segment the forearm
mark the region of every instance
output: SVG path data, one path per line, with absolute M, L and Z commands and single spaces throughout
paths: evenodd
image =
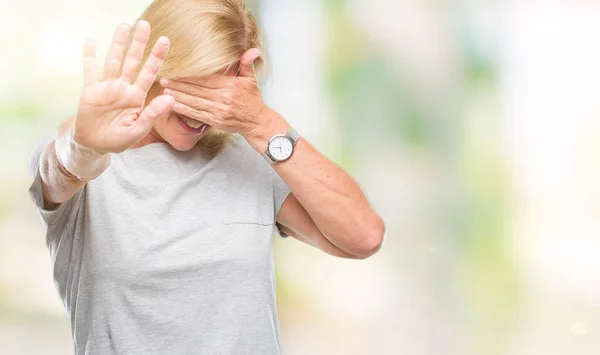
M 72 198 L 90 179 L 81 179 L 68 171 L 60 161 L 57 155 L 55 145 L 58 139 L 63 139 L 65 134 L 75 122 L 75 117 L 72 117 L 61 125 L 57 138 L 44 148 L 39 163 L 40 174 L 42 179 L 42 190 L 46 209 L 53 209 Z
M 334 245 L 326 238 L 320 233 L 315 233 L 309 237 L 296 232 L 288 227 L 277 224 L 280 231 L 288 236 L 291 236 L 300 241 L 316 248 L 332 256 L 347 259 L 362 259 L 362 257 L 346 252 Z
M 85 185 L 86 181 L 80 180 L 68 172 L 62 165 L 58 159 L 55 151 L 54 140 L 43 150 L 39 165 L 40 173 L 42 180 L 42 188 L 45 208 L 51 210 L 55 208 L 60 204 L 70 199 Z
M 345 171 L 322 155 L 304 139 L 300 139 L 295 148 L 294 153 L 288 161 L 274 164 L 273 167 L 291 189 L 294 195 L 308 213 L 324 236 L 334 245 L 343 251 L 355 255 L 373 254 L 381 244 L 385 227 L 381 218 L 374 212 L 365 196 L 358 185 Z M 264 127 L 258 128 L 247 138 L 250 144 L 260 153 L 265 152 L 270 136 L 289 131 L 289 126 L 282 117 L 270 110 L 270 118 L 265 120 L 268 124 Z

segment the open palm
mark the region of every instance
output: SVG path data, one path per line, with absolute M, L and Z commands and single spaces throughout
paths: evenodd
M 146 136 L 157 118 L 173 107 L 174 100 L 171 96 L 165 95 L 158 96 L 144 109 L 147 94 L 155 80 L 169 49 L 169 41 L 165 36 L 158 39 L 137 78 L 133 80 L 138 71 L 150 33 L 150 25 L 145 21 L 140 21 L 137 25 L 131 45 L 125 57 L 124 53 L 130 31 L 129 25 L 122 25 L 117 28 L 107 56 L 102 80 L 98 78 L 95 44 L 91 41 L 86 42 L 84 52 L 84 79 L 85 83 L 74 125 L 74 138 L 76 142 L 100 153 L 118 153 L 126 150 Z

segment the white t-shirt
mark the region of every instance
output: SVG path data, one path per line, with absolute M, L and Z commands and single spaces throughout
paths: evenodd
M 278 232 L 275 222 L 277 213 L 291 191 L 279 176 L 243 138 L 237 136 L 213 159 L 204 158 L 199 147 L 187 152 L 179 152 L 166 143 L 158 143 L 112 155 L 111 166 L 99 178 L 90 182 L 71 199 L 52 211 L 44 210 L 38 161 L 45 143 L 39 145 L 31 156 L 32 176 L 31 195 L 41 214 L 52 260 L 55 283 L 70 317 L 76 355 L 148 355 L 220 355 L 278 355 L 282 353 L 276 304 L 272 236 Z

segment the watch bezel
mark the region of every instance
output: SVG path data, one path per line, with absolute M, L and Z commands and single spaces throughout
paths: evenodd
M 286 134 L 277 134 L 279 135 L 274 135 L 269 141 L 267 148 L 267 152 L 272 159 L 276 162 L 283 162 L 289 160 L 293 154 L 294 150 L 295 144 L 294 140 Z M 274 156 L 270 151 L 272 142 L 279 138 L 283 138 L 287 139 L 290 143 L 292 147 L 292 150 L 288 156 L 284 159 L 279 159 Z

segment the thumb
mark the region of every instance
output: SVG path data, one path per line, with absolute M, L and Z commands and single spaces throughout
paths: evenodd
M 241 58 L 240 63 L 240 68 L 239 77 L 248 77 L 255 78 L 256 76 L 254 68 L 254 64 L 255 60 L 261 56 L 260 50 L 256 48 L 252 48 L 244 53 Z
M 172 108 L 175 103 L 175 99 L 169 95 L 161 95 L 152 100 L 148 106 L 144 109 L 138 118 L 137 123 L 139 130 L 145 132 L 149 131 L 155 121 L 162 115 Z

